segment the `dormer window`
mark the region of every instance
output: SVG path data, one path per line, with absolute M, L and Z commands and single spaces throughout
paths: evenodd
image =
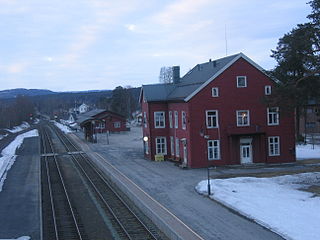
M 269 85 L 265 86 L 265 95 L 271 95 L 271 87 L 272 86 Z
M 219 97 L 219 89 L 217 87 L 213 87 L 212 90 L 212 97 Z
M 237 88 L 242 88 L 247 87 L 247 80 L 246 76 L 237 76 Z

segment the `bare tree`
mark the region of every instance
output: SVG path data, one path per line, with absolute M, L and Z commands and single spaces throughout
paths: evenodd
M 161 67 L 160 71 L 159 80 L 160 83 L 172 83 L 173 81 L 173 68 L 171 67 L 167 67 L 163 66 L 165 67 Z

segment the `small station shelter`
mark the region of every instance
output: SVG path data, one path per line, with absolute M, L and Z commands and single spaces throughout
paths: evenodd
M 79 125 L 83 130 L 86 141 L 95 142 L 96 140 L 96 134 L 100 133 L 128 131 L 129 130 L 126 126 L 126 118 L 119 114 L 108 110 L 100 109 L 97 109 L 78 115 L 78 119 L 77 121 Z

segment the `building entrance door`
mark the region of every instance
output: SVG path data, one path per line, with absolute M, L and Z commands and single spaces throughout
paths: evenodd
M 242 138 L 244 139 L 240 139 L 240 158 L 241 164 L 248 164 L 253 162 L 252 153 L 252 138 Z

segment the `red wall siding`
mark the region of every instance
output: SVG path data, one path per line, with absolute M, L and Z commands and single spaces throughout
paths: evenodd
M 236 133 L 236 131 L 253 132 L 256 125 L 266 130 L 266 138 L 269 136 L 280 136 L 281 146 L 281 157 L 267 157 L 266 162 L 285 162 L 294 161 L 294 156 L 291 149 L 294 148 L 294 121 L 293 116 L 286 117 L 282 114 L 280 117 L 280 126 L 267 126 L 267 108 L 262 102 L 264 95 L 264 89 L 265 85 L 273 85 L 272 81 L 249 63 L 242 59 L 240 59 L 220 75 L 189 101 L 190 106 L 191 138 L 196 144 L 192 144 L 192 167 L 203 167 L 208 165 L 206 149 L 207 145 L 206 141 L 199 133 L 202 126 L 205 130 L 210 139 L 219 139 L 219 133 L 220 137 L 221 161 L 210 161 L 210 163 L 219 164 L 240 164 L 240 159 L 235 139 L 231 140 L 229 133 Z M 205 115 L 205 110 L 218 110 L 219 114 L 219 129 L 205 129 L 206 122 Z M 237 127 L 236 122 L 236 110 L 250 110 L 250 127 Z M 262 162 L 265 157 L 267 146 L 258 146 L 256 142 L 258 137 L 254 137 L 253 141 L 254 155 L 254 162 Z M 236 76 L 247 76 L 247 88 L 237 88 Z M 215 98 L 211 97 L 211 87 L 219 87 L 219 97 Z
M 244 59 L 240 59 L 231 66 L 210 83 L 186 103 L 184 102 L 169 103 L 165 102 L 158 102 L 146 103 L 142 101 L 142 116 L 146 111 L 147 117 L 147 129 L 143 126 L 143 136 L 148 136 L 149 140 L 149 154 L 144 156 L 152 159 L 156 153 L 155 142 L 155 137 L 166 137 L 167 145 L 167 153 L 166 158 L 172 158 L 176 160 L 183 160 L 183 145 L 180 141 L 180 157 L 172 156 L 170 146 L 170 136 L 181 139 L 187 139 L 188 159 L 187 165 L 193 168 L 204 167 L 211 165 L 240 164 L 240 137 L 247 136 L 252 137 L 253 163 L 263 162 L 269 163 L 280 162 L 290 162 L 295 161 L 294 151 L 295 147 L 294 126 L 294 119 L 293 114 L 286 115 L 280 112 L 280 125 L 272 126 L 267 126 L 267 108 L 263 101 L 265 94 L 265 86 L 269 85 L 273 86 L 273 82 L 266 76 Z M 207 140 L 220 140 L 220 152 L 221 160 L 207 161 Z M 280 136 L 281 156 L 268 156 L 268 136 Z M 218 110 L 219 128 L 209 129 L 206 128 L 206 110 Z M 246 127 L 237 127 L 236 110 L 250 110 L 250 126 Z M 154 111 L 165 111 L 166 128 L 154 128 Z M 237 88 L 236 76 L 247 76 L 247 87 L 243 88 Z M 181 114 L 182 110 L 186 112 L 187 120 L 187 125 L 186 130 L 182 130 Z M 219 87 L 219 97 L 216 98 L 211 96 L 211 91 L 212 87 Z M 178 130 L 174 126 L 174 111 L 178 111 L 179 123 Z M 173 127 L 169 128 L 169 111 L 172 111 Z M 199 132 L 203 132 L 209 139 L 205 139 Z

